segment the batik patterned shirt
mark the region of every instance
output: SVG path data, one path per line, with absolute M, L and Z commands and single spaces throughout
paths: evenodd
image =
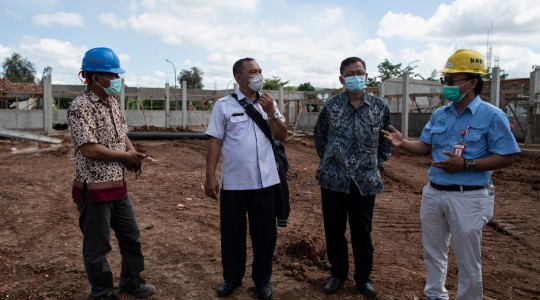
M 327 100 L 322 108 L 314 130 L 314 138 L 316 150 L 320 160 L 316 176 L 320 186 L 333 191 L 349 193 L 351 181 L 356 185 L 362 195 L 373 195 L 382 192 L 382 182 L 379 170 L 383 168 L 384 161 L 388 160 L 391 154 L 391 143 L 384 138 L 380 130 L 385 129 L 391 124 L 389 109 L 386 103 L 381 99 L 371 94 L 364 93 L 360 107 L 356 108 L 350 103 L 347 93 L 344 92 Z
M 75 148 L 74 167 L 74 178 L 72 194 L 74 201 L 82 201 L 82 191 L 85 183 L 86 183 L 90 199 L 95 202 L 122 200 L 127 192 L 127 188 L 124 179 L 124 165 L 119 162 L 107 162 L 91 159 L 82 155 L 78 148 L 87 143 L 93 143 L 102 145 L 110 149 L 120 151 L 126 151 L 126 141 L 128 129 L 117 98 L 110 96 L 104 102 L 94 92 L 84 91 L 72 101 L 67 113 L 68 120 L 71 130 L 73 143 Z

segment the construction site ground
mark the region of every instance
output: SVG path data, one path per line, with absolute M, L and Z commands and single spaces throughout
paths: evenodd
M 0 139 L 0 299 L 87 299 L 90 288 L 85 276 L 81 252 L 82 236 L 78 228 L 78 213 L 71 199 L 73 151 L 68 134 L 64 134 L 64 144 L 54 146 L 44 143 Z M 220 247 L 219 204 L 204 195 L 206 140 L 164 140 L 160 141 L 133 141 L 136 149 L 151 155 L 155 161 L 146 163 L 143 174 L 137 179 L 133 173 L 127 174 L 128 186 L 141 230 L 146 269 L 142 276 L 157 287 L 157 293 L 149 299 L 216 299 L 215 289 L 222 282 Z M 494 217 L 484 230 L 482 250 L 484 293 L 486 299 L 540 299 L 540 196 L 540 156 L 519 156 L 512 167 L 496 171 L 494 175 L 496 194 Z M 351 267 L 349 278 L 340 291 L 333 295 L 324 295 L 323 286 L 329 275 L 329 265 L 326 257 L 319 187 L 314 177 L 318 163 L 311 135 L 307 133 L 297 135 L 285 143 L 290 161 L 289 182 L 292 208 L 288 227 L 279 229 L 271 283 L 275 299 L 363 299 L 355 289 Z M 385 191 L 377 196 L 372 233 L 375 251 L 372 279 L 381 299 L 424 299 L 423 290 L 425 275 L 419 218 L 422 188 L 427 182 L 427 173 L 431 157 L 417 157 L 396 149 L 382 173 Z M 252 253 L 248 236 L 247 273 L 241 287 L 228 299 L 255 299 L 255 289 L 250 277 Z M 452 300 L 456 296 L 458 270 L 450 248 L 447 285 Z M 121 261 L 117 244 L 112 234 L 113 249 L 108 257 L 115 276 L 116 292 Z M 117 293 L 121 299 L 136 299 L 126 294 Z

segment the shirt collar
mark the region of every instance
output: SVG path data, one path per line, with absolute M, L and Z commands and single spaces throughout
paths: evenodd
M 370 95 L 364 92 L 362 96 L 362 101 L 360 105 L 360 106 L 364 105 L 364 103 L 369 106 L 372 104 L 371 97 L 367 95 Z M 346 102 L 350 104 L 350 100 L 346 91 L 345 91 L 341 93 L 341 98 L 345 100 Z
M 479 95 L 477 95 L 467 106 L 465 109 L 469 109 L 473 115 L 475 114 L 482 101 Z M 457 111 L 457 109 L 455 105 L 455 103 L 448 103 L 444 108 L 445 112 L 447 110 Z
M 238 99 L 243 99 L 245 98 L 248 102 L 253 104 L 257 102 L 256 100 L 258 99 L 253 99 L 253 100 L 244 95 L 239 89 L 237 92 Z M 260 93 L 258 92 L 257 93 L 260 97 Z

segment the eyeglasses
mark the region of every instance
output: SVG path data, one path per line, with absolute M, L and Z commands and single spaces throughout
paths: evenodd
M 440 79 L 441 84 L 451 86 L 453 86 L 455 82 L 460 81 L 470 80 L 468 78 L 464 78 L 458 79 L 442 77 Z
M 343 77 L 360 76 L 365 76 L 366 74 L 366 72 L 362 70 L 358 70 L 360 71 L 355 71 L 347 72 L 347 73 L 343 75 Z

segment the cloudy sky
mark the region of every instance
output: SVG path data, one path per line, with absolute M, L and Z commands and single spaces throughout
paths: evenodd
M 393 64 L 402 63 L 402 67 L 413 61 L 414 71 L 428 78 L 433 70 L 441 70 L 448 56 L 461 47 L 475 49 L 487 57 L 488 33 L 491 29 L 492 66 L 498 65 L 512 78 L 528 78 L 533 65 L 540 65 L 540 5 L 537 0 L 457 0 L 453 1 L 417 0 L 379 0 L 375 1 L 345 0 L 144 0 L 137 1 L 119 0 L 75 1 L 71 0 L 0 0 L 0 58 L 1 62 L 15 52 L 35 63 L 38 78 L 46 66 L 53 67 L 53 84 L 80 84 L 77 77 L 85 51 L 94 47 L 104 46 L 112 48 L 119 56 L 126 73 L 126 82 L 129 86 L 161 87 L 174 81 L 173 63 L 177 72 L 196 66 L 203 70 L 205 89 L 225 89 L 232 78 L 232 65 L 238 58 L 253 57 L 258 61 L 266 78 L 277 76 L 295 86 L 306 81 L 317 87 L 339 87 L 339 64 L 345 57 L 358 56 L 366 60 L 368 73 L 371 77 L 378 76 L 377 65 L 387 59 Z

